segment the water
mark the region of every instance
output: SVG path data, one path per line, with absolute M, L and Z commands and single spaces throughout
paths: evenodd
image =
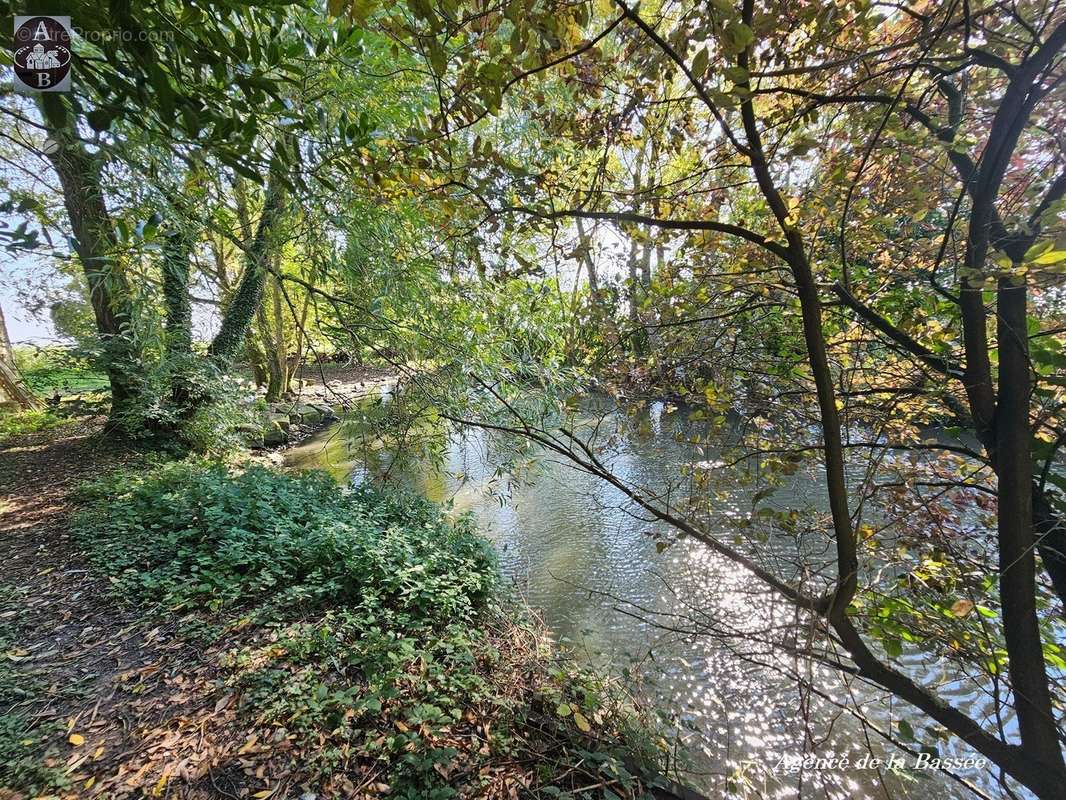
M 738 566 L 695 541 L 674 541 L 672 529 L 637 512 L 621 492 L 557 456 L 540 454 L 531 473 L 517 478 L 499 466 L 515 459 L 515 443 L 473 428 L 449 436 L 441 464 L 390 471 L 388 455 L 341 426 L 322 432 L 288 453 L 290 466 L 325 468 L 341 479 L 360 481 L 372 475 L 403 481 L 436 502 L 451 503 L 457 512 L 469 511 L 498 548 L 503 571 L 546 622 L 554 636 L 577 655 L 626 677 L 634 692 L 653 705 L 676 738 L 687 781 L 711 796 L 876 798 L 957 798 L 974 796 L 937 770 L 913 769 L 915 758 L 887 744 L 873 728 L 897 731 L 901 716 L 917 731 L 924 722 L 919 715 L 826 668 L 812 667 L 807 658 L 782 654 L 781 646 L 802 650 L 809 631 L 796 627 L 793 611 Z M 678 479 L 680 466 L 697 465 L 694 474 L 719 478 L 700 490 L 713 498 L 713 512 L 727 542 L 737 535 L 727 520 L 747 514 L 759 485 L 738 485 L 727 478 L 739 469 L 719 465 L 720 452 L 690 443 L 702 428 L 682 410 L 657 404 L 632 426 L 614 427 L 621 417 L 588 417 L 587 427 L 600 423 L 599 436 L 613 436 L 611 469 L 629 483 L 680 492 L 691 490 L 694 478 Z M 823 537 L 767 536 L 759 559 L 787 575 L 796 563 L 830 562 L 819 550 Z M 771 507 L 818 512 L 825 499 L 819 475 L 800 470 L 769 499 Z M 800 772 L 794 762 L 806 755 L 850 759 L 846 768 L 831 762 Z M 986 770 L 960 770 L 959 775 L 988 789 L 993 781 Z M 886 761 L 895 753 L 904 769 L 876 769 L 869 762 L 872 756 Z M 972 687 L 957 686 L 955 700 L 973 701 Z M 847 710 L 860 703 L 869 721 L 864 724 Z M 926 664 L 925 681 L 945 679 Z M 953 749 L 951 755 L 974 755 Z

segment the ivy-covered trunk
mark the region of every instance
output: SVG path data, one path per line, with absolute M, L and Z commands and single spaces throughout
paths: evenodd
M 244 349 L 244 355 L 252 372 L 253 380 L 257 388 L 262 388 L 266 386 L 268 382 L 268 375 L 265 357 L 255 337 L 246 337 Z
M 218 367 L 223 370 L 229 367 L 242 345 L 249 327 L 261 302 L 271 253 L 272 235 L 278 221 L 282 215 L 285 203 L 285 193 L 280 178 L 272 171 L 266 190 L 263 209 L 253 238 L 246 251 L 244 271 L 240 282 L 226 310 L 220 330 L 209 346 L 209 355 Z
M 166 234 L 163 246 L 162 273 L 162 285 L 165 309 L 165 337 L 164 342 L 170 377 L 170 393 L 177 420 L 186 419 L 194 413 L 200 396 L 194 374 L 194 357 L 192 351 L 192 305 L 189 285 L 190 277 L 190 260 L 195 238 L 185 227 L 180 224 Z
M 162 286 L 166 311 L 165 330 L 165 348 L 168 356 L 175 357 L 187 356 L 191 352 L 192 342 L 191 322 L 192 316 L 192 305 L 189 291 L 190 257 L 193 240 L 187 231 L 177 228 L 166 235 L 163 247 Z

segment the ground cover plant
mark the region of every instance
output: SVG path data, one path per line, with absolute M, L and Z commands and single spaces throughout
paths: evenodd
M 159 617 L 182 616 L 184 638 L 197 642 L 212 670 L 196 688 L 185 687 L 211 712 L 202 722 L 213 730 L 212 741 L 229 741 L 230 763 L 221 763 L 219 749 L 199 759 L 185 752 L 186 772 L 170 774 L 159 764 L 158 785 L 192 785 L 223 770 L 231 786 L 279 797 L 291 785 L 331 793 L 441 799 L 457 796 L 503 796 L 519 790 L 553 797 L 588 786 L 596 797 L 644 793 L 643 769 L 660 766 L 661 753 L 641 729 L 637 714 L 611 682 L 558 661 L 542 632 L 501 597 L 493 550 L 465 518 L 451 519 L 424 499 L 375 488 L 342 489 L 323 473 L 289 474 L 258 466 L 238 471 L 216 462 L 175 462 L 137 473 L 120 472 L 85 486 L 74 528 L 94 567 L 108 576 L 116 596 Z

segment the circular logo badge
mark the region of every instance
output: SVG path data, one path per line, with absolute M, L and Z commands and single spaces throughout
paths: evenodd
M 14 54 L 13 58 L 16 77 L 31 89 L 46 90 L 60 84 L 69 73 L 71 62 L 70 39 L 68 31 L 61 23 L 50 17 L 40 16 L 31 18 L 22 24 L 15 33 Z

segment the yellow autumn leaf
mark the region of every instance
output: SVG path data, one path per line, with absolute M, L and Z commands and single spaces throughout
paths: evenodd
M 1033 259 L 1033 263 L 1040 265 L 1054 264 L 1066 260 L 1066 251 L 1060 250 L 1053 250 L 1051 251 L 1045 252 Z
M 582 713 L 575 711 L 573 715 L 574 722 L 581 731 L 587 733 L 591 731 L 591 726 L 587 718 Z
M 951 613 L 955 616 L 960 618 L 968 616 L 974 610 L 974 604 L 972 601 L 964 599 L 960 599 L 951 606 Z
M 81 746 L 85 741 L 84 737 L 81 734 L 71 733 L 68 739 L 69 743 L 74 746 Z

